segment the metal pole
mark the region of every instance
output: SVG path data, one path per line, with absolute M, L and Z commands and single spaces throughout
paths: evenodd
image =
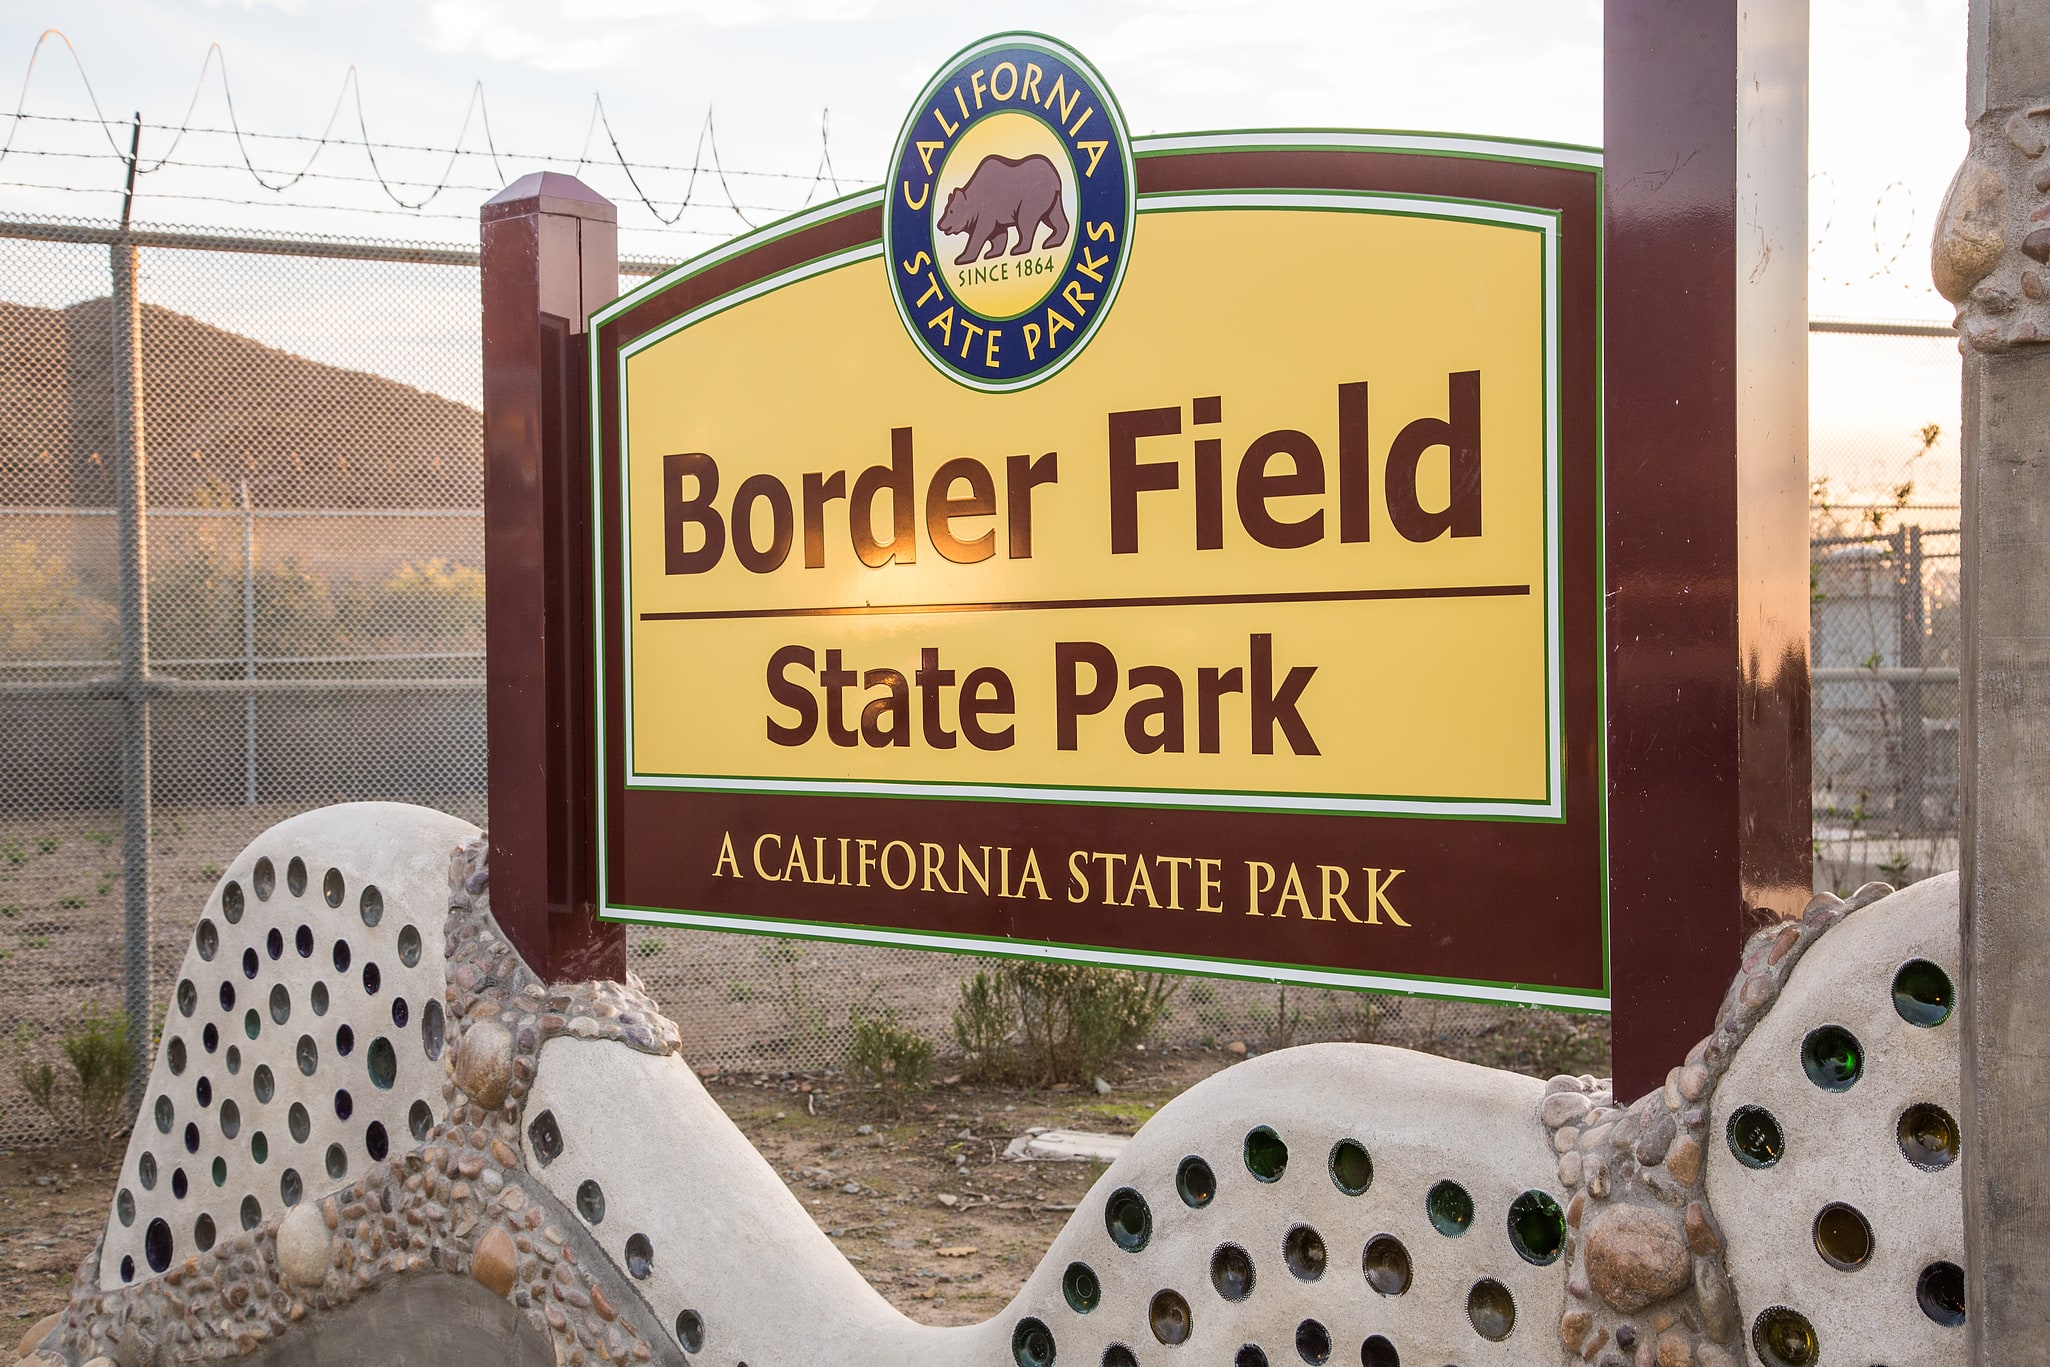
M 138 249 L 126 235 L 130 220 L 141 126 L 139 112 L 134 122 L 121 220 L 122 235 L 110 247 L 111 306 L 116 480 L 121 600 L 121 659 L 125 957 L 124 968 L 124 1009 L 137 1059 L 137 1086 L 146 1075 L 151 1055 L 151 757 L 145 447 L 137 287 Z
M 252 681 L 256 678 L 254 592 L 254 521 L 247 480 L 242 479 L 239 486 L 240 504 L 243 514 L 243 619 L 244 679 Z M 256 723 L 256 692 L 252 688 L 244 695 L 245 805 L 255 806 L 257 798 Z
M 1927 783 L 1926 699 L 1923 684 L 1917 679 L 1900 686 L 1899 709 L 1903 775 L 1901 809 L 1896 818 L 1909 832 L 1920 833 L 1927 828 L 1924 808 Z M 1900 576 L 1898 664 L 1903 669 L 1916 669 L 1923 665 L 1926 628 L 1925 561 L 1921 525 L 1903 527 L 1904 549 Z
M 1964 1248 L 1969 1361 L 1979 1367 L 2042 1362 L 2050 1326 L 2050 1172 L 2044 1161 L 2044 1119 L 2050 1112 L 2050 909 L 2043 898 L 2050 876 L 2050 577 L 2050 356 L 2041 310 L 2028 302 L 2001 314 L 2007 290 L 2030 294 L 2033 242 L 2046 201 L 2041 110 L 2050 96 L 2050 0 L 1971 0 L 1968 11 L 1967 118 L 1972 143 L 1936 225 L 1933 259 L 1936 284 L 1960 309 L 1962 344 L 1963 608 L 1961 892 Z

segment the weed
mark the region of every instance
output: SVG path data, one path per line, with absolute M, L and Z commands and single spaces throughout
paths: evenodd
M 924 1090 L 930 1081 L 935 1053 L 933 1042 L 913 1029 L 899 1024 L 895 1009 L 885 1006 L 867 1011 L 858 1006 L 849 1010 L 852 1035 L 849 1051 L 849 1065 L 854 1074 L 882 1088 L 887 1105 L 894 1111 L 907 1093 Z
M 88 838 L 103 848 L 110 846 L 114 838 L 113 833 L 97 830 L 88 833 Z
M 1017 1027 L 1017 1013 L 1009 978 L 1000 967 L 993 970 L 978 970 L 973 977 L 962 982 L 952 1025 L 953 1037 L 966 1056 L 968 1075 L 979 1080 L 995 1080 L 1010 1073 L 1013 1061 L 1010 1040 Z
M 17 1063 L 17 1078 L 33 1103 L 59 1125 L 76 1121 L 90 1136 L 104 1164 L 125 1119 L 129 1087 L 136 1065 L 126 1017 L 87 1005 L 76 1025 L 65 1030 L 60 1041 L 62 1067 L 32 1052 L 35 1036 L 26 1027 L 16 1035 L 15 1049 L 24 1056 Z
M 96 886 L 97 895 L 103 897 L 110 893 L 114 885 L 114 880 L 110 877 L 103 877 Z
M 60 847 L 60 842 L 58 838 L 53 836 L 45 836 L 37 840 L 37 852 L 48 855 L 57 852 Z
M 756 993 L 756 988 L 752 983 L 737 982 L 729 983 L 728 992 L 729 1000 L 738 1003 L 745 1003 L 752 1000 Z
M 0 918 L 13 919 L 18 917 L 22 909 L 20 905 L 15 903 L 0 905 Z
M 24 948 L 38 950 L 48 948 L 50 943 L 50 937 L 46 934 L 24 936 L 21 942 Z
M 760 946 L 760 953 L 773 977 L 771 988 L 778 1009 L 789 1029 L 792 1051 L 800 1054 L 820 1047 L 826 1038 L 827 1028 L 823 1011 L 807 992 L 803 963 L 807 946 L 795 940 L 765 939 Z
M 86 899 L 81 895 L 68 895 L 60 900 L 59 905 L 62 909 L 72 910 L 80 910 L 86 906 Z
M 0 843 L 0 857 L 5 859 L 11 866 L 20 866 L 26 863 L 27 857 L 24 845 L 18 840 L 8 840 Z
M 1912 880 L 1910 876 L 1911 865 L 1908 855 L 1902 851 L 1896 851 L 1889 859 L 1876 865 L 1876 870 L 1884 876 L 1884 880 L 1897 888 L 1907 886 Z
M 200 869 L 200 876 L 203 881 L 211 882 L 219 879 L 221 872 L 221 866 L 214 862 L 209 862 Z
M 664 947 L 664 943 L 660 938 L 649 936 L 638 941 L 635 946 L 635 954 L 642 958 L 651 958 L 660 954 Z
M 1607 1075 L 1610 1064 L 1610 1042 L 1607 1018 L 1534 1008 L 1512 1011 L 1459 1052 L 1466 1061 L 1540 1077 L 1586 1074 Z
M 1001 964 L 964 982 L 954 1020 L 954 1035 L 968 1057 L 970 1073 L 981 1078 L 1015 1077 L 1037 1086 L 1061 1082 L 1087 1084 L 1122 1050 L 1144 1038 L 1164 1018 L 1178 981 L 1167 976 L 1071 964 L 1020 961 Z M 1020 1043 L 1015 1052 L 1009 1043 L 1014 1036 Z

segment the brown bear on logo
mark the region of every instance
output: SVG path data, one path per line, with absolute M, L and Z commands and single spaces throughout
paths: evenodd
M 1034 251 L 1034 240 L 1042 224 L 1052 230 L 1043 246 L 1051 250 L 1066 243 L 1071 228 L 1062 203 L 1062 186 L 1058 171 L 1047 157 L 1037 154 L 1015 160 L 994 154 L 984 157 L 964 184 L 950 193 L 937 223 L 940 233 L 949 236 L 967 233 L 969 242 L 954 263 L 967 266 L 981 257 L 1001 255 L 1008 245 L 1013 257 Z M 1015 246 L 1010 246 L 1013 227 L 1020 231 Z

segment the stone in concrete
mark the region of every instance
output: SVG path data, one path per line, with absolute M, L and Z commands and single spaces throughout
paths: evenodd
M 464 1032 L 454 1063 L 455 1080 L 472 1102 L 489 1110 L 496 1109 L 503 1101 L 512 1079 L 513 1039 L 509 1032 L 494 1020 L 483 1020 L 471 1024 Z
M 318 1208 L 303 1204 L 290 1212 L 278 1229 L 276 1248 L 279 1266 L 289 1280 L 300 1286 L 317 1286 L 325 1279 L 331 1260 L 331 1234 Z
M 1687 1287 L 1691 1271 L 1686 1244 L 1671 1221 L 1639 1206 L 1610 1207 L 1588 1224 L 1585 1245 L 1587 1267 L 1592 1288 L 1607 1304 L 1627 1314 L 1634 1313 Z
M 500 1297 L 509 1294 L 514 1284 L 518 1254 L 511 1237 L 502 1227 L 493 1225 L 478 1242 L 471 1266 L 471 1275 L 482 1285 Z

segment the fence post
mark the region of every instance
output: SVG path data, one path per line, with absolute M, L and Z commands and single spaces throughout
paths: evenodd
M 536 972 L 551 981 L 625 976 L 624 928 L 595 920 L 591 609 L 579 586 L 588 583 L 590 506 L 586 431 L 588 315 L 618 294 L 617 236 L 614 206 L 571 176 L 541 172 L 523 177 L 488 201 L 481 210 L 487 619 L 487 740 L 492 908 L 502 928 Z
M 2043 900 L 2050 874 L 2050 601 L 2050 346 L 2019 344 L 1995 355 L 1978 350 L 1970 326 L 1963 328 L 1961 788 L 1962 1049 L 1964 1238 L 1969 1362 L 1984 1367 L 2042 1361 L 2050 1331 L 2050 1172 L 2044 1161 L 2044 1117 L 2050 1113 L 2050 911 Z M 2050 93 L 2050 4 L 2039 0 L 1970 0 L 1968 26 L 1966 117 L 1973 149 L 1953 186 L 2007 178 L 2006 205 L 1989 216 L 1998 250 L 2017 253 L 2027 226 L 2029 164 L 2013 150 Z M 1935 231 L 1938 263 L 1981 241 L 1952 219 L 1959 207 L 1947 201 Z
M 128 233 L 140 132 L 138 113 L 132 138 L 120 233 L 109 249 L 117 515 L 121 601 L 121 662 L 124 891 L 124 1009 L 137 1062 L 138 1089 L 154 1052 L 151 1041 L 151 740 L 145 442 L 137 286 L 138 250 Z
M 1797 915 L 1811 894 L 1806 423 L 1806 163 L 1808 7 L 1804 0 L 1753 6 L 1734 0 L 1610 0 L 1605 7 L 1605 265 L 1611 927 L 1616 1094 L 1631 1098 L 1656 1085 L 1711 1027 L 1744 931 L 1758 918 Z
M 243 527 L 243 645 L 245 682 L 256 679 L 254 620 L 254 519 L 247 479 L 238 482 Z M 244 696 L 245 805 L 253 807 L 257 800 L 256 714 L 256 693 L 251 688 Z
M 1896 827 L 1907 833 L 1920 833 L 1927 827 L 1924 810 L 1927 764 L 1927 743 L 1923 723 L 1925 696 L 1923 683 L 1919 680 L 1903 680 L 1896 688 L 1896 710 L 1899 717 L 1901 790 L 1895 814 Z M 1925 606 L 1924 561 L 1921 525 L 1910 525 L 1897 530 L 1897 663 L 1904 668 L 1919 668 L 1924 664 Z

